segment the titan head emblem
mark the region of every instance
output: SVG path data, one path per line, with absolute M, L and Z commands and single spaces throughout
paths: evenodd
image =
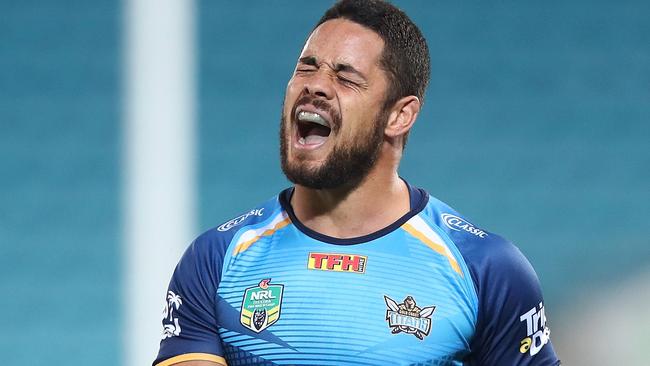
M 432 306 L 421 308 L 417 306 L 415 299 L 411 296 L 407 296 L 400 305 L 394 300 L 389 297 L 384 295 L 385 301 L 388 308 L 386 314 L 386 319 L 393 335 L 403 332 L 407 334 L 412 334 L 422 341 L 429 333 L 431 328 L 431 317 L 435 310 L 436 306 Z

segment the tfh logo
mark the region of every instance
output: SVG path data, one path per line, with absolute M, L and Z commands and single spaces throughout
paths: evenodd
M 308 268 L 318 270 L 344 272 L 349 272 L 364 273 L 366 267 L 367 257 L 365 256 L 348 254 L 324 253 L 309 253 L 308 262 Z

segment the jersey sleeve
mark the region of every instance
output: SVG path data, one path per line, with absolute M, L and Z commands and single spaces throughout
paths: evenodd
M 472 353 L 470 365 L 504 365 L 547 366 L 560 364 L 550 340 L 550 331 L 546 324 L 546 317 L 539 280 L 531 265 L 521 252 L 512 244 L 501 238 L 495 238 L 475 249 L 484 253 L 470 253 L 472 263 L 471 268 L 478 292 L 479 308 L 477 325 L 475 335 L 471 343 Z
M 213 238 L 203 235 L 193 242 L 186 251 L 175 269 L 165 297 L 165 305 L 162 318 L 163 333 L 158 356 L 152 365 L 157 366 L 166 366 L 178 362 L 194 360 L 203 360 L 226 363 L 223 357 L 223 348 L 217 329 L 217 321 L 215 299 L 222 264 L 221 260 L 222 256 Z

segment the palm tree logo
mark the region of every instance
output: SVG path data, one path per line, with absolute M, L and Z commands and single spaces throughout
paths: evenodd
M 174 308 L 179 309 L 179 308 L 182 304 L 182 300 L 180 296 L 176 294 L 172 291 L 168 291 L 167 299 L 168 303 L 167 307 L 169 311 L 168 318 L 169 316 L 169 321 L 173 321 L 173 314 Z
M 173 317 L 174 310 L 178 310 L 182 304 L 182 300 L 180 296 L 176 294 L 172 291 L 168 291 L 167 297 L 167 301 L 163 310 L 163 325 L 164 329 L 163 334 L 163 339 L 179 335 L 181 331 L 181 328 L 179 324 L 178 319 Z

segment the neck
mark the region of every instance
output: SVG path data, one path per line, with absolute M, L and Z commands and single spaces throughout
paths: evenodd
M 322 234 L 338 238 L 351 238 L 367 235 L 380 230 L 391 224 L 407 213 L 410 209 L 409 191 L 406 184 L 398 177 L 395 167 L 383 167 L 380 161 L 376 165 L 357 187 L 352 189 L 342 188 L 323 190 L 313 189 L 302 186 L 296 185 L 291 201 L 294 212 L 298 219 L 307 227 Z

